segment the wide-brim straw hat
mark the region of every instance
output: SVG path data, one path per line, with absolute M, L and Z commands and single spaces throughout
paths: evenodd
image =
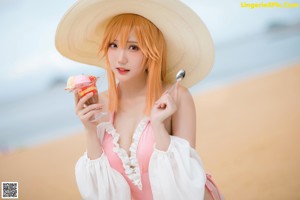
M 197 13 L 192 9 L 182 0 L 78 0 L 66 13 L 61 20 L 57 28 L 55 42 L 57 50 L 64 56 L 70 59 L 83 63 L 95 66 L 105 67 L 105 59 L 101 59 L 98 52 L 100 44 L 102 40 L 106 26 L 113 17 L 120 14 L 131 13 L 143 16 L 157 26 L 163 34 L 167 45 L 167 63 L 166 82 L 170 83 L 175 82 L 175 76 L 180 69 L 186 70 L 186 75 L 181 84 L 187 87 L 194 85 L 205 77 L 211 69 L 214 61 L 214 46 L 209 31 Z

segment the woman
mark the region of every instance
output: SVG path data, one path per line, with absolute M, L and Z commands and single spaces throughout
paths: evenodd
M 165 1 L 143 0 L 138 2 L 133 0 L 101 0 L 85 1 L 81 0 L 76 3 L 65 16 L 58 27 L 56 38 L 56 45 L 58 50 L 67 57 L 77 61 L 103 67 L 107 70 L 109 85 L 108 91 L 99 94 L 100 103 L 87 106 L 84 104 L 93 94 L 87 95 L 80 100 L 76 94 L 76 113 L 86 129 L 86 152 L 78 161 L 76 165 L 76 180 L 83 199 L 129 199 L 142 200 L 155 199 L 161 200 L 168 199 L 204 199 L 206 176 L 200 160 L 195 150 L 196 124 L 195 106 L 191 95 L 185 87 L 178 84 L 173 88 L 177 69 L 184 68 L 187 73 L 186 78 L 182 81 L 182 85 L 190 86 L 202 79 L 209 71 L 213 62 L 213 45 L 207 30 L 197 15 L 180 1 Z M 97 120 L 92 120 L 93 116 L 101 112 L 109 112 L 109 117 L 103 117 Z M 164 23 L 162 17 L 168 17 Z M 100 55 L 96 50 L 98 45 Z

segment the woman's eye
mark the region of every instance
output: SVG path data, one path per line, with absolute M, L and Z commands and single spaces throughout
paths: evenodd
M 109 46 L 109 48 L 117 48 L 117 44 L 113 43 L 110 43 Z
M 130 45 L 129 48 L 130 50 L 137 51 L 139 50 L 139 47 L 135 45 Z

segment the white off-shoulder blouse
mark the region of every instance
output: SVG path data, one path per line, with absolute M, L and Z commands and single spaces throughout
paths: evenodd
M 92 160 L 88 158 L 86 152 L 78 161 L 75 168 L 76 181 L 82 198 L 86 200 L 152 200 L 200 200 L 204 198 L 204 194 L 206 177 L 201 161 L 195 150 L 189 144 L 189 142 L 179 137 L 171 136 L 171 141 L 167 151 L 161 151 L 155 148 L 155 142 L 151 125 L 149 119 L 145 118 L 138 125 L 133 135 L 133 141 L 129 149 L 130 155 L 123 149 L 119 146 L 119 135 L 113 126 L 113 121 L 99 124 L 97 127 L 97 132 L 99 139 L 102 143 L 103 153 L 98 159 Z

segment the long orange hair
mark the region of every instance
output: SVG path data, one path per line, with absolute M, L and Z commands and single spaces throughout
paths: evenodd
M 110 67 L 107 52 L 108 54 L 109 45 L 120 35 L 120 45 L 125 47 L 129 35 L 132 29 L 137 39 L 138 45 L 144 55 L 144 61 L 142 62 L 147 68 L 148 77 L 147 78 L 147 96 L 146 101 L 145 114 L 149 115 L 152 107 L 157 99 L 159 98 L 162 93 L 162 82 L 164 81 L 166 72 L 166 44 L 162 33 L 152 22 L 141 16 L 134 14 L 122 14 L 116 16 L 108 23 L 99 51 L 106 60 L 106 68 L 108 76 L 108 95 L 109 103 L 108 107 L 110 112 L 116 112 L 118 108 L 118 95 L 115 77 Z

